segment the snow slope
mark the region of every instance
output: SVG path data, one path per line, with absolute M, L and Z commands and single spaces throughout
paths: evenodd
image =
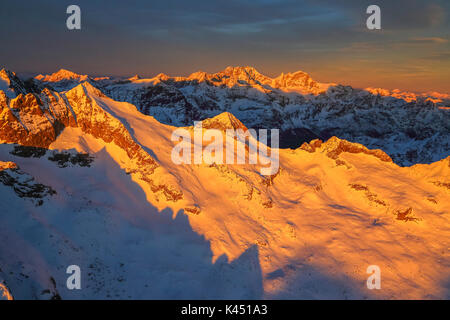
M 280 171 L 271 177 L 260 176 L 259 165 L 175 165 L 171 159 L 173 126 L 160 123 L 155 118 L 143 114 L 132 104 L 112 100 L 87 82 L 63 93 L 43 92 L 41 109 L 53 111 L 48 115 L 65 120 L 55 136 L 34 126 L 30 136 L 46 135 L 49 140 L 22 140 L 47 142 L 42 150 L 19 148 L 11 135 L 0 146 L 0 161 L 15 163 L 4 167 L 7 174 L 15 166 L 39 184 L 49 187 L 57 193 L 43 193 L 38 204 L 32 199 L 20 197 L 13 185 L 0 184 L 1 209 L 0 214 L 0 272 L 15 298 L 49 299 L 100 298 L 187 298 L 254 299 L 258 298 L 319 299 L 327 298 L 352 299 L 392 298 L 396 299 L 449 298 L 450 252 L 450 180 L 450 157 L 433 163 L 402 167 L 392 162 L 386 153 L 334 137 L 325 142 L 315 140 L 296 149 L 280 149 Z M 69 290 L 65 287 L 67 266 L 80 265 L 82 272 L 82 290 Z M 382 277 L 382 290 L 367 290 L 368 265 L 379 265 Z M 223 113 L 206 122 L 221 129 L 243 125 L 232 114 Z M 152 159 L 151 184 L 147 180 L 139 158 Z M 170 197 L 161 189 L 150 187 L 155 184 L 168 186 L 182 195 L 180 199 Z M 94 157 L 91 163 L 72 161 L 85 152 Z M 33 109 L 16 102 L 22 114 Z M 69 106 L 73 116 L 73 121 L 61 110 Z M 25 125 L 31 120 L 21 115 Z M 11 130 L 20 131 L 15 123 Z

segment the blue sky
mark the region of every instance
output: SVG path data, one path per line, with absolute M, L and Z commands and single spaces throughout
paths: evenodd
M 436 90 L 450 92 L 450 58 L 449 25 L 450 0 L 392 0 L 388 1 L 324 0 L 239 0 L 215 1 L 211 0 L 121 1 L 67 1 L 63 0 L 19 1 L 0 0 L 0 38 L 2 45 L 0 52 L 0 64 L 16 72 L 46 73 L 65 68 L 81 73 L 95 75 L 134 75 L 151 76 L 161 72 L 173 75 L 185 75 L 198 70 L 216 72 L 230 65 L 249 65 L 270 76 L 285 72 L 300 70 L 308 72 L 317 80 L 348 84 L 358 87 L 372 86 L 420 91 Z M 66 27 L 66 7 L 71 4 L 80 5 L 82 15 L 82 30 L 69 32 Z M 367 30 L 366 25 L 366 9 L 372 3 L 381 7 L 382 30 Z

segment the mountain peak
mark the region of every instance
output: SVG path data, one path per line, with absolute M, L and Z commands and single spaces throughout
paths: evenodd
M 298 78 L 309 77 L 310 79 L 310 75 L 303 71 L 299 70 L 294 72 L 289 72 L 285 74 L 283 73 L 278 77 L 291 78 Z
M 7 162 L 3 161 L 0 161 L 0 171 L 6 170 L 9 169 L 13 169 L 17 168 L 17 166 L 14 162 L 6 161 Z
M 139 80 L 142 78 L 137 74 L 132 77 L 128 78 L 128 80 L 133 81 Z
M 206 129 L 216 129 L 225 131 L 227 129 L 238 129 L 247 130 L 247 129 L 244 124 L 232 114 L 229 112 L 224 112 L 220 114 L 213 117 L 214 118 L 209 118 L 202 121 L 202 127 Z
M 243 66 L 245 67 L 240 66 L 232 67 L 234 66 L 229 66 L 222 71 L 217 74 L 223 74 L 229 76 L 235 77 L 240 80 L 245 80 L 249 79 L 253 80 L 258 78 L 261 77 L 266 77 L 259 73 L 254 67 L 248 66 Z
M 72 92 L 77 94 L 78 95 L 83 96 L 87 95 L 92 94 L 99 97 L 104 97 L 104 95 L 99 89 L 95 87 L 88 81 L 84 81 L 66 92 L 68 93 Z
M 249 66 L 229 66 L 219 72 L 211 74 L 201 71 L 196 72 L 190 75 L 187 79 L 202 82 L 206 81 L 215 85 L 226 85 L 227 87 L 240 86 L 249 86 L 260 89 L 258 90 L 275 89 L 279 89 L 285 91 L 297 91 L 303 93 L 316 93 L 323 92 L 328 87 L 327 85 L 318 83 L 311 78 L 308 74 L 302 71 L 298 71 L 291 73 L 283 73 L 275 79 L 262 74 L 253 67 Z
M 259 73 L 254 67 L 248 66 L 228 66 L 221 72 L 225 72 L 242 73 L 246 72 L 249 73 Z
M 163 73 L 159 73 L 155 78 L 159 80 L 165 81 L 169 79 L 170 78 L 167 74 Z
M 188 76 L 187 80 L 197 80 L 201 82 L 206 80 L 207 79 L 208 79 L 209 74 L 203 71 L 197 71 Z
M 46 82 L 57 82 L 65 80 L 71 80 L 84 81 L 88 79 L 88 75 L 80 75 L 69 70 L 65 69 L 61 69 L 56 72 L 50 75 L 45 75 L 39 74 L 39 75 L 35 77 L 35 79 Z
M 257 77 L 264 77 L 255 68 L 248 66 L 243 67 L 241 66 L 228 66 L 223 70 L 216 73 L 209 73 L 202 71 L 198 71 L 191 74 L 188 78 L 190 80 L 194 80 L 203 81 L 207 80 L 215 82 L 226 82 L 229 84 L 236 84 L 237 81 L 242 80 L 246 81 L 253 80 Z
M 191 79 L 195 79 L 199 81 L 208 81 L 217 85 L 226 85 L 227 87 L 240 86 L 250 86 L 257 87 L 262 85 L 262 84 L 271 82 L 272 79 L 265 76 L 259 73 L 255 68 L 248 66 L 243 67 L 239 66 L 236 67 L 230 66 L 219 72 L 213 74 L 209 74 L 204 72 L 198 72 L 190 76 Z
M 281 73 L 277 78 L 273 79 L 274 86 L 278 88 L 288 89 L 295 89 L 300 88 L 312 91 L 320 90 L 320 84 L 313 80 L 308 73 L 298 70 L 300 71 L 285 73 Z

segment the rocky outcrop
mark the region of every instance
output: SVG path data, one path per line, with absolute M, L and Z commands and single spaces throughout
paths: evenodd
M 75 154 L 68 152 L 57 152 L 53 151 L 51 155 L 51 156 L 48 157 L 48 160 L 53 161 L 57 163 L 59 167 L 63 168 L 68 166 L 71 165 L 76 165 L 82 167 L 90 167 L 92 162 L 94 161 L 94 157 L 93 157 L 86 153 L 75 153 Z
M 6 186 L 11 187 L 18 196 L 22 198 L 26 198 L 30 199 L 37 205 L 42 205 L 45 197 L 54 195 L 56 192 L 49 186 L 44 185 L 36 182 L 34 178 L 28 174 L 22 171 L 15 163 L 11 162 L 4 162 L 0 161 L 0 183 Z
M 0 90 L 0 140 L 4 143 L 18 143 L 23 145 L 41 147 L 45 148 L 54 141 L 61 130 L 64 126 L 58 125 L 59 120 L 53 114 L 49 114 L 43 104 L 40 98 L 34 94 L 20 95 L 12 100 L 8 98 Z
M 382 161 L 387 162 L 392 162 L 392 159 L 383 151 L 378 149 L 374 150 L 370 150 L 361 144 L 355 143 L 340 139 L 336 137 L 332 137 L 327 141 L 323 145 L 323 149 L 325 153 L 326 151 L 327 156 L 333 159 L 337 159 L 340 154 L 344 152 L 351 153 L 362 153 L 374 156 Z
M 247 86 L 254 87 L 265 90 L 271 90 L 276 89 L 284 91 L 295 90 L 307 93 L 312 93 L 316 94 L 324 91 L 319 84 L 310 77 L 307 73 L 300 71 L 285 74 L 283 73 L 279 76 L 275 78 L 271 78 L 260 73 L 254 68 L 249 66 L 244 67 L 228 67 L 222 71 L 217 73 L 211 74 L 202 71 L 193 73 L 188 77 L 184 79 L 181 76 L 176 78 L 177 81 L 196 81 L 200 83 L 204 82 L 210 85 L 217 86 L 236 87 Z
M 330 158 L 336 160 L 340 154 L 345 152 L 350 153 L 362 153 L 374 156 L 382 161 L 387 162 L 393 162 L 389 155 L 379 149 L 371 150 L 362 145 L 357 143 L 353 143 L 336 137 L 331 137 L 328 141 L 324 142 L 318 139 L 313 140 L 309 143 L 303 143 L 299 149 L 312 153 L 318 150 L 325 153 Z
M 3 300 L 13 300 L 13 296 L 12 295 L 9 291 L 5 284 L 0 280 L 0 301 Z

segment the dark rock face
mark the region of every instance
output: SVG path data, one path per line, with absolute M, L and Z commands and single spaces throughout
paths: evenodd
M 29 158 L 31 157 L 36 158 L 40 158 L 46 154 L 47 150 L 48 149 L 37 147 L 29 146 L 15 145 L 13 151 L 9 152 L 13 155 L 21 157 Z
M 63 168 L 69 165 L 77 165 L 81 167 L 90 167 L 92 162 L 94 161 L 94 157 L 86 153 L 68 152 L 62 152 L 50 151 L 45 148 L 29 146 L 15 145 L 13 150 L 9 153 L 16 156 L 26 158 L 40 158 L 47 154 L 47 152 L 50 152 L 50 156 L 46 159 L 57 163 L 59 167 Z
M 22 94 L 26 94 L 30 90 L 32 89 L 29 84 L 29 83 L 25 84 L 19 77 L 17 77 L 15 73 L 5 69 L 1 69 L 3 70 L 0 70 L 0 79 L 2 79 L 8 83 L 9 85 L 9 90 L 15 95 Z
M 39 97 L 30 93 L 25 96 L 21 94 L 16 99 L 9 99 L 0 91 L 0 136 L 3 141 L 7 143 L 18 143 L 25 146 L 32 146 L 46 148 L 56 139 L 62 128 L 54 114 L 48 111 Z
M 327 153 L 327 156 L 333 159 L 337 159 L 340 154 L 344 152 L 353 153 L 362 153 L 372 155 L 378 158 L 382 161 L 387 162 L 392 162 L 392 160 L 386 153 L 381 150 L 370 150 L 363 146 L 359 144 L 353 143 L 333 137 L 326 142 L 326 146 L 331 145 Z
M 410 207 L 406 209 L 402 211 L 403 210 L 398 210 L 394 213 L 396 213 L 396 219 L 399 220 L 407 222 L 408 221 L 414 221 L 419 220 L 413 216 L 413 209 Z
M 18 166 L 13 163 L 9 162 L 0 162 L 0 183 L 6 186 L 11 187 L 18 196 L 22 198 L 27 198 L 32 200 L 38 206 L 43 204 L 43 200 L 45 197 L 54 195 L 57 192 L 48 186 L 35 182 L 34 178 L 21 170 Z
M 345 152 L 350 153 L 362 153 L 374 156 L 384 162 L 392 162 L 392 159 L 386 153 L 381 150 L 375 149 L 376 150 L 371 150 L 360 144 L 351 142 L 337 138 L 338 137 L 333 137 L 326 141 L 325 143 L 318 139 L 313 140 L 309 143 L 304 142 L 300 148 L 301 149 L 311 153 L 315 152 L 319 148 L 324 152 L 325 152 L 328 157 L 332 159 L 337 160 L 340 154 Z
M 94 157 L 93 157 L 86 153 L 80 153 L 72 154 L 68 152 L 64 152 L 60 153 L 54 151 L 50 157 L 48 157 L 48 160 L 53 161 L 57 163 L 59 167 L 63 168 L 68 166 L 69 164 L 81 166 L 79 167 L 90 167 L 91 163 L 94 161 Z

